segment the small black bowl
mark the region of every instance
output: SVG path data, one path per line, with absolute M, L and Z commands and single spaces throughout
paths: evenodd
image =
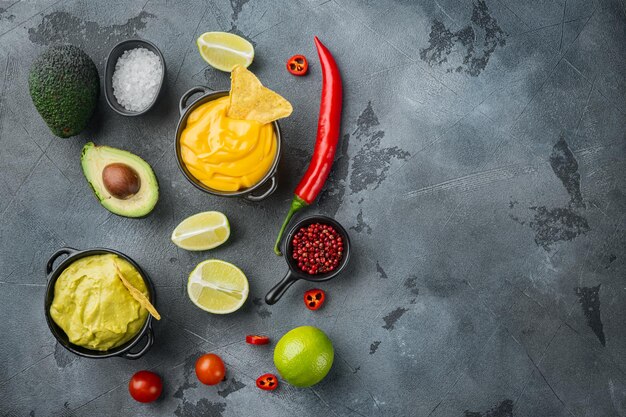
M 162 90 L 165 78 L 166 68 L 164 57 L 159 49 L 151 42 L 144 40 L 135 39 L 131 40 L 126 40 L 119 43 L 113 47 L 108 56 L 106 61 L 104 79 L 104 89 L 106 101 L 113 110 L 119 114 L 125 116 L 138 116 L 146 113 L 154 106 Z M 121 55 L 128 50 L 136 49 L 137 48 L 144 48 L 149 50 L 156 54 L 159 58 L 163 69 L 158 92 L 155 96 L 151 104 L 143 110 L 138 112 L 128 110 L 118 103 L 113 92 L 112 79 L 116 64 Z
M 347 231 L 335 220 L 329 217 L 318 215 L 305 217 L 294 224 L 285 238 L 283 254 L 288 265 L 289 269 L 285 277 L 268 292 L 265 298 L 265 302 L 270 305 L 275 304 L 292 284 L 300 279 L 312 282 L 320 282 L 329 280 L 335 277 L 344 270 L 348 263 L 350 256 L 350 241 Z M 318 223 L 332 226 L 339 234 L 343 238 L 344 246 L 343 256 L 337 268 L 333 271 L 314 275 L 304 272 L 298 267 L 297 262 L 292 256 L 293 243 L 292 243 L 294 235 L 302 228 L 314 223 Z
M 45 303 L 44 307 L 47 323 L 53 335 L 62 346 L 74 354 L 84 357 L 98 359 L 119 356 L 129 359 L 138 359 L 148 351 L 154 342 L 154 336 L 152 326 L 152 315 L 148 316 L 140 331 L 130 340 L 122 345 L 106 351 L 91 350 L 71 343 L 66 334 L 52 319 L 50 315 L 50 309 L 54 296 L 54 291 L 56 282 L 61 273 L 75 261 L 88 256 L 107 254 L 114 254 L 126 260 L 139 272 L 145 283 L 148 290 L 150 302 L 155 306 L 156 294 L 152 281 L 132 259 L 121 253 L 110 249 L 98 248 L 81 251 L 68 247 L 64 247 L 56 251 L 49 259 L 46 266 L 46 272 L 48 281 L 45 296 Z M 138 351 L 130 352 L 144 337 L 147 341 Z M 54 263 L 59 257 L 65 255 L 69 256 L 54 269 Z

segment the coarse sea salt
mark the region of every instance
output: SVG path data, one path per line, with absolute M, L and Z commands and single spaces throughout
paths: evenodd
M 124 52 L 117 61 L 112 78 L 113 93 L 118 103 L 129 111 L 139 112 L 145 110 L 153 101 L 159 90 L 163 72 L 163 68 L 160 58 L 153 52 L 145 48 L 135 48 Z

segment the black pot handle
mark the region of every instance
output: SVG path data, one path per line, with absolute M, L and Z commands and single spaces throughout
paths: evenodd
M 184 93 L 179 102 L 179 109 L 181 117 L 187 109 L 187 103 L 190 98 L 194 95 L 198 93 L 202 93 L 203 95 L 207 94 L 212 91 L 214 91 L 209 88 L 204 86 L 195 86 L 190 89 Z
M 286 291 L 292 284 L 298 280 L 298 278 L 294 276 L 290 269 L 285 277 L 270 290 L 265 297 L 265 301 L 268 305 L 272 305 L 276 303 L 283 295 Z
M 251 193 L 245 196 L 246 199 L 253 202 L 261 201 L 269 196 L 276 190 L 277 186 L 277 181 L 275 176 L 272 176 L 270 179 L 271 182 L 269 187 L 265 192 L 260 195 L 255 195 Z
M 46 275 L 48 276 L 52 273 L 54 269 L 53 267 L 54 263 L 57 259 L 58 258 L 63 255 L 67 255 L 70 256 L 78 252 L 76 249 L 68 247 L 63 247 L 58 250 L 53 254 L 51 256 L 48 261 L 46 265 Z
M 154 336 L 152 326 L 152 322 L 148 326 L 145 336 L 146 338 L 146 342 L 144 346 L 137 352 L 125 352 L 122 356 L 127 359 L 134 360 L 138 359 L 144 355 L 148 351 L 152 345 L 154 341 Z

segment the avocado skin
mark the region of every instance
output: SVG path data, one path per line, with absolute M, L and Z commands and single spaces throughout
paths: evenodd
M 35 107 L 54 135 L 65 138 L 77 135 L 85 128 L 95 110 L 100 92 L 100 82 L 98 72 L 94 63 L 88 55 L 78 47 L 71 45 L 51 46 L 39 56 L 32 64 L 29 76 L 29 91 Z

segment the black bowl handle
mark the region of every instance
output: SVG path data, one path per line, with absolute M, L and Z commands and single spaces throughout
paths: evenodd
M 63 255 L 66 255 L 70 256 L 78 252 L 76 249 L 68 247 L 64 247 L 54 252 L 56 253 L 52 254 L 48 261 L 46 265 L 46 275 L 48 276 L 52 273 L 54 269 L 53 267 L 54 263 L 57 259 L 58 258 Z
M 268 305 L 272 305 L 276 303 L 283 295 L 286 291 L 292 284 L 298 280 L 294 275 L 290 269 L 285 277 L 270 290 L 265 297 L 265 301 Z
M 125 352 L 122 356 L 127 359 L 134 360 L 138 359 L 144 355 L 148 351 L 152 345 L 154 341 L 154 336 L 151 322 L 148 326 L 145 336 L 146 336 L 146 342 L 144 346 L 137 352 Z
M 181 117 L 187 109 L 187 103 L 190 98 L 197 93 L 201 93 L 205 95 L 212 91 L 214 91 L 209 88 L 204 86 L 195 86 L 190 89 L 186 92 L 182 96 L 179 103 L 179 109 Z
M 269 188 L 265 192 L 260 195 L 255 195 L 252 193 L 248 194 L 245 198 L 250 201 L 255 202 L 260 201 L 268 197 L 269 196 L 276 190 L 277 186 L 277 182 L 275 176 L 272 176 L 270 180 L 271 182 Z

